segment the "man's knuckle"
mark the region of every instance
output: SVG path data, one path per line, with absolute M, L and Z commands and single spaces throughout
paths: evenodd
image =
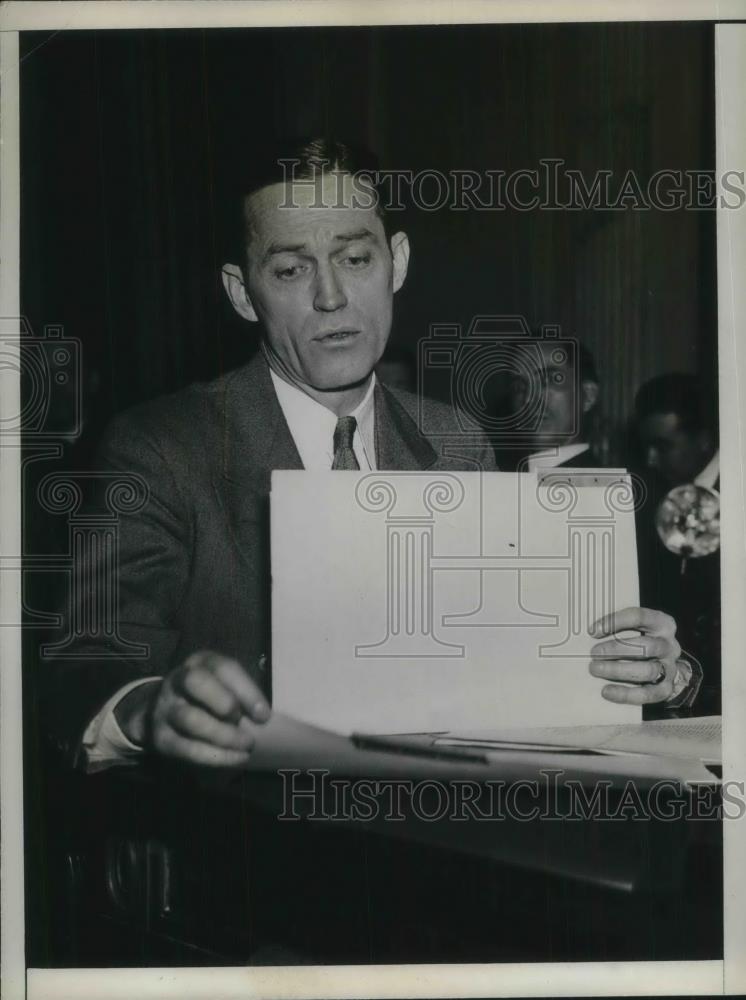
M 214 710 L 215 714 L 222 719 L 230 719 L 240 707 L 238 701 L 228 691 L 222 691 L 215 697 Z
M 181 709 L 181 719 L 183 728 L 192 734 L 201 733 L 206 729 L 205 724 L 204 715 L 199 708 L 189 705 L 184 705 Z
M 202 696 L 204 690 L 206 675 L 202 666 L 195 666 L 185 672 L 183 679 L 182 686 L 183 691 L 191 697 L 198 698 Z
M 236 667 L 235 661 L 225 656 L 221 656 L 213 661 L 213 670 L 216 677 L 224 683 L 228 683 L 234 678 Z
M 182 665 L 182 668 L 186 671 L 190 671 L 203 665 L 210 654 L 208 650 L 200 649 L 191 653 L 185 660 Z

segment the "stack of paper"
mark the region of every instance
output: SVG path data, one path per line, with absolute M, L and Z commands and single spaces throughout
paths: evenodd
M 638 754 L 700 760 L 707 764 L 720 764 L 722 756 L 721 745 L 721 718 L 717 716 L 699 718 L 653 721 L 636 724 L 575 727 L 557 727 L 494 731 L 476 731 L 465 733 L 451 733 L 433 738 L 434 746 L 490 750 L 511 749 L 547 751 L 591 751 L 604 754 Z

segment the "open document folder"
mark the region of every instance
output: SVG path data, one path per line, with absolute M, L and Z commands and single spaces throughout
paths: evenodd
M 639 604 L 633 493 L 628 475 L 618 470 L 556 470 L 534 473 L 273 472 L 271 495 L 272 623 L 273 709 L 338 734 L 453 731 L 513 727 L 640 722 L 641 708 L 611 703 L 601 697 L 602 681 L 589 675 L 590 624 L 610 611 Z
M 721 776 L 720 717 L 682 719 L 617 725 L 461 733 L 457 732 L 380 735 L 354 734 L 348 738 L 273 711 L 270 721 L 258 728 L 249 766 L 250 771 L 273 772 L 301 767 L 350 777 L 467 779 L 471 780 L 536 781 L 539 776 L 552 773 L 566 780 L 587 784 L 603 778 L 612 787 L 624 787 L 630 779 L 641 785 L 654 785 L 662 779 L 679 782 L 717 784 Z
M 698 760 L 707 765 L 719 765 L 722 759 L 721 740 L 721 720 L 719 716 L 651 721 L 636 724 L 566 727 L 554 727 L 516 730 L 463 732 L 433 735 L 433 749 L 491 750 L 512 749 L 574 753 L 580 751 L 611 755 L 624 755 L 635 754 Z

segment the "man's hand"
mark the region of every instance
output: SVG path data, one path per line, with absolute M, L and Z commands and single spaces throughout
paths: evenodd
M 602 697 L 614 702 L 640 705 L 664 701 L 671 697 L 677 672 L 677 662 L 682 650 L 676 639 L 676 623 L 672 618 L 662 612 L 641 608 L 627 608 L 597 621 L 588 629 L 591 635 L 599 639 L 626 630 L 637 630 L 643 634 L 624 640 L 612 638 L 592 646 L 591 675 L 620 683 L 606 684 L 602 690 Z
M 255 727 L 267 721 L 271 713 L 266 697 L 237 661 L 212 651 L 202 651 L 191 655 L 184 663 L 166 676 L 160 684 L 143 685 L 131 692 L 114 711 L 117 721 L 128 738 L 162 755 L 205 766 L 240 767 L 248 761 L 254 745 Z

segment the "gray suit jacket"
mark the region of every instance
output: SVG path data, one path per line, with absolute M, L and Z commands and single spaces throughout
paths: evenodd
M 131 656 L 114 637 L 80 638 L 65 659 L 42 664 L 41 687 L 46 726 L 58 748 L 75 759 L 86 724 L 121 686 L 140 677 L 165 673 L 197 649 L 214 649 L 240 660 L 267 690 L 270 678 L 257 674 L 259 654 L 270 651 L 268 500 L 271 470 L 303 467 L 277 399 L 264 358 L 260 354 L 246 366 L 207 384 L 198 384 L 131 410 L 112 421 L 100 449 L 100 468 L 138 474 L 147 486 L 150 495 L 143 509 L 120 517 L 117 631 L 122 640 L 148 647 L 146 658 Z M 437 401 L 423 400 L 424 423 L 430 434 L 419 433 L 417 397 L 377 384 L 375 392 L 376 462 L 379 470 L 494 470 L 494 454 L 486 438 L 470 435 L 468 444 L 445 457 L 439 436 L 458 427 L 454 409 Z

